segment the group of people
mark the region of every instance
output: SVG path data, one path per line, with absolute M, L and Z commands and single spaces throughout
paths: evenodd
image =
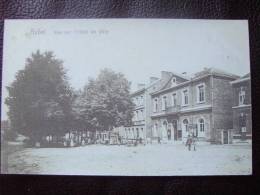
M 190 151 L 192 146 L 193 148 L 193 150 L 196 151 L 196 140 L 197 142 L 196 138 L 197 139 L 196 135 L 195 137 L 193 133 L 192 135 L 189 134 L 187 139 L 186 142 L 186 146 L 188 146 L 188 150 Z

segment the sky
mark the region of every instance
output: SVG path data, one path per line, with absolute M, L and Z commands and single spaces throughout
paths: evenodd
M 16 72 L 24 68 L 26 59 L 34 52 L 38 50 L 42 52 L 47 51 L 53 51 L 56 58 L 63 60 L 63 64 L 67 71 L 71 85 L 77 89 L 82 88 L 87 82 L 90 77 L 94 79 L 102 68 L 109 68 L 117 72 L 123 73 L 132 84 L 132 90 L 136 90 L 137 83 L 149 83 L 149 76 L 160 77 L 160 71 L 172 71 L 180 74 L 184 72 L 190 75 L 202 70 L 205 67 L 214 67 L 240 76 L 244 75 L 250 71 L 248 24 L 247 20 L 196 20 L 150 19 L 60 19 L 58 20 L 5 20 L 4 33 L 2 88 L 1 115 L 2 120 L 7 118 L 7 108 L 3 101 L 8 95 L 6 90 L 6 86 L 10 85 L 14 79 Z

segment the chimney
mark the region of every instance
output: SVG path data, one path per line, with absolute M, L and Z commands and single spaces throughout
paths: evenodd
M 156 77 L 150 77 L 150 84 L 158 80 L 160 79 Z
M 137 85 L 137 89 L 139 90 L 145 88 L 145 84 L 140 83 L 138 84 Z
M 161 71 L 161 79 L 164 79 L 172 76 L 172 73 L 167 71 Z

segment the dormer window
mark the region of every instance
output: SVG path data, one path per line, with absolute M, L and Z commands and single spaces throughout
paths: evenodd
M 173 77 L 172 80 L 172 85 L 175 86 L 176 84 L 176 77 Z

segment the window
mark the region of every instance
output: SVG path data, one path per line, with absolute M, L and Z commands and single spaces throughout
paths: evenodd
M 187 89 L 183 91 L 183 105 L 188 105 L 188 100 L 189 102 L 188 97 L 188 90 Z
M 177 85 L 176 84 L 176 78 L 174 77 L 173 76 L 172 81 L 173 86 Z
M 154 129 L 153 133 L 153 137 L 157 137 L 158 136 L 157 131 L 158 133 L 158 125 L 157 122 L 154 126 L 153 131 Z
M 239 125 L 241 129 L 241 132 L 246 132 L 246 114 L 242 113 L 241 112 L 239 119 Z
M 139 99 L 140 98 L 136 97 L 136 105 L 139 105 Z
M 136 120 L 139 120 L 139 113 L 140 112 L 136 111 Z
M 245 91 L 243 87 L 240 88 L 239 97 L 239 105 L 241 105 L 245 104 Z
M 153 111 L 156 112 L 158 111 L 158 99 L 156 99 L 158 98 L 154 99 L 154 104 Z
M 189 120 L 185 119 L 183 121 L 183 126 L 185 131 L 188 132 L 188 121 Z
M 141 120 L 144 120 L 144 113 L 142 109 L 141 112 Z
M 199 102 L 200 103 L 205 101 L 205 86 L 206 85 L 202 84 L 198 86 L 197 89 L 197 102 Z
M 144 105 L 144 100 L 142 95 L 141 98 L 141 105 Z
M 167 104 L 167 97 L 165 96 L 163 96 L 162 101 L 162 110 L 166 110 Z
M 204 132 L 205 131 L 204 124 L 204 120 L 203 119 L 199 119 L 199 130 L 200 132 Z
M 177 104 L 177 96 L 175 92 L 173 95 L 172 93 L 172 106 L 176 106 Z

